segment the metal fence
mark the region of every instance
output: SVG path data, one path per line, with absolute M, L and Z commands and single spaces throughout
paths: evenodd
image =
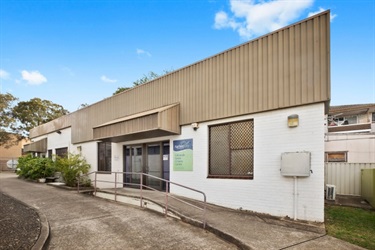
M 361 196 L 361 169 L 368 169 L 375 168 L 375 163 L 348 163 L 342 162 L 344 163 L 325 163 L 325 184 L 331 184 L 336 186 L 336 194 L 345 195 L 350 195 Z

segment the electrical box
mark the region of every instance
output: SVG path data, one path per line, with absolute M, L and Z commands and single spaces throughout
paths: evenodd
M 286 176 L 306 177 L 310 176 L 311 168 L 311 153 L 309 152 L 286 152 L 281 154 L 281 175 Z

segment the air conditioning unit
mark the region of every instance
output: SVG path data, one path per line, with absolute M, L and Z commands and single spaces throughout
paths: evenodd
M 331 185 L 327 184 L 326 187 L 326 199 L 329 200 L 335 200 L 336 190 L 336 189 L 335 185 Z

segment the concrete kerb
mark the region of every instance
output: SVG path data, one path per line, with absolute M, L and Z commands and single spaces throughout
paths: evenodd
M 259 218 L 260 218 L 267 223 L 296 229 L 311 232 L 318 233 L 321 235 L 317 238 L 324 236 L 326 233 L 324 225 L 319 224 L 319 225 L 289 220 L 284 218 L 280 218 L 269 215 L 258 214 L 258 213 L 247 211 L 233 211 L 233 212 L 250 214 Z M 205 230 L 206 230 L 214 234 L 220 238 L 226 241 L 235 245 L 240 249 L 248 250 L 253 248 L 239 239 L 239 238 L 211 225 L 206 222 Z M 176 217 L 180 220 L 193 226 L 203 229 L 203 222 L 190 217 L 182 213 L 171 207 L 168 207 L 168 216 L 176 218 Z M 142 207 L 145 209 L 148 209 L 149 211 L 165 215 L 165 206 L 161 203 L 147 197 L 143 197 L 143 200 L 149 203 L 154 204 L 160 207 L 162 209 L 156 210 L 149 206 Z M 140 197 L 136 195 L 128 194 L 124 194 L 118 193 L 117 196 L 130 197 L 136 199 L 140 202 Z M 102 190 L 97 192 L 102 193 L 110 194 L 114 195 L 113 191 Z M 139 208 L 139 205 L 129 204 L 135 206 Z M 225 208 L 217 206 L 224 209 L 229 209 Z M 97 198 L 103 198 L 102 196 Z M 115 201 L 111 199 L 109 201 Z
M 240 213 L 247 213 L 262 219 L 267 223 L 281 226 L 293 228 L 305 231 L 308 231 L 321 234 L 319 237 L 323 237 L 326 233 L 324 225 L 318 225 L 296 221 L 290 220 L 287 218 L 281 218 L 275 217 L 268 215 L 258 214 L 253 212 L 247 211 L 234 211 Z M 220 238 L 235 245 L 240 249 L 248 250 L 253 248 L 236 237 L 213 226 L 207 223 L 205 230 L 206 230 L 214 234 Z M 196 227 L 203 229 L 203 222 L 200 221 L 185 215 L 182 213 L 170 207 L 168 209 L 168 216 L 176 218 L 184 222 Z M 161 214 L 165 214 L 165 209 L 164 205 L 154 200 L 150 199 L 146 197 L 143 197 L 143 200 L 156 205 L 162 209 L 156 210 L 148 206 L 143 207 L 151 212 L 153 212 Z M 140 200 L 140 197 L 136 195 L 122 194 L 117 194 L 118 196 L 129 197 Z M 71 191 L 76 191 L 76 189 L 70 188 L 65 187 L 67 186 L 56 185 L 50 185 L 56 187 Z M 85 190 L 86 192 L 82 190 L 81 194 L 91 194 L 93 190 Z M 100 190 L 101 193 L 113 194 L 113 192 L 104 190 Z M 104 198 L 110 201 L 113 199 Z M 134 206 L 139 208 L 139 205 L 134 205 Z M 125 203 L 120 201 L 119 203 Z M 49 183 L 47 185 L 51 184 Z
M 236 238 L 236 237 L 224 232 L 221 230 L 210 225 L 206 222 L 205 230 L 214 234 L 220 238 L 226 241 L 235 245 L 240 249 L 246 250 L 250 250 L 254 248 L 252 248 L 240 240 Z M 172 218 L 176 218 L 177 217 L 183 222 L 199 228 L 203 229 L 203 222 L 197 220 L 189 217 L 179 212 L 172 208 L 168 208 L 168 212 L 172 213 L 173 214 Z M 165 209 L 164 204 L 160 204 L 160 203 L 150 199 L 146 197 L 143 197 L 143 200 L 147 201 L 159 206 L 163 209 Z M 148 207 L 144 207 L 144 209 L 146 209 L 152 212 L 165 215 L 165 213 L 161 213 L 160 211 L 151 209 Z M 139 199 L 139 197 L 134 195 L 132 195 L 116 194 L 119 196 L 126 196 Z M 104 191 L 99 191 L 101 192 L 108 193 L 112 194 L 112 192 Z M 139 206 L 135 206 L 138 207 L 139 209 Z M 167 215 L 170 216 L 170 214 Z
M 38 214 L 40 225 L 41 226 L 40 229 L 39 236 L 36 242 L 32 248 L 30 249 L 35 250 L 46 249 L 48 240 L 50 236 L 50 226 L 47 217 L 35 207 L 31 206 L 24 202 L 13 197 L 11 198 L 13 199 L 19 203 L 33 210 Z
M 282 219 L 276 218 L 272 216 L 263 216 L 268 219 L 263 218 L 267 223 L 293 228 L 305 231 L 308 231 L 321 234 L 315 239 L 317 239 L 326 235 L 325 227 L 320 227 L 315 225 L 311 225 L 307 223 L 302 223 L 294 221 L 283 221 Z M 248 250 L 254 249 L 236 237 L 213 226 L 206 222 L 205 230 L 209 231 L 217 236 L 222 239 L 237 246 L 239 249 Z M 168 211 L 174 214 L 180 218 L 180 220 L 184 222 L 199 228 L 203 228 L 203 222 L 197 220 L 189 217 L 179 212 L 172 208 L 168 208 Z M 154 201 L 147 198 L 142 199 L 147 200 L 164 208 L 164 205 Z M 258 214 L 254 215 L 256 213 L 252 212 L 251 213 L 255 216 L 260 217 Z M 131 195 L 126 195 L 134 198 L 138 197 Z M 300 242 L 294 245 L 302 244 L 306 242 Z M 236 211 L 242 213 L 246 213 L 243 211 Z M 122 194 L 117 194 L 121 195 L 125 196 Z M 310 241 L 311 239 L 306 241 Z
M 221 230 L 210 225 L 206 221 L 206 226 L 204 230 L 214 234 L 218 237 L 236 246 L 240 249 L 246 250 L 250 250 L 254 248 L 252 248 L 244 243 L 240 240 L 236 238 L 236 237 L 222 231 Z M 168 208 L 168 216 L 175 219 L 181 220 L 183 222 L 191 225 L 198 228 L 203 229 L 203 222 L 189 217 L 179 212 L 172 208 Z M 160 210 L 156 210 L 146 206 L 140 209 L 147 210 L 150 212 L 155 213 L 161 215 L 165 215 L 165 208 L 163 204 L 143 196 L 143 200 L 156 205 L 160 207 L 164 212 L 160 212 Z M 125 196 L 133 198 L 140 200 L 139 196 L 132 195 L 116 194 L 119 196 Z M 120 201 L 115 201 L 111 199 L 101 198 L 110 201 L 108 202 L 123 203 Z M 80 194 L 88 195 L 92 195 L 92 192 L 80 192 Z M 137 208 L 140 208 L 140 205 L 128 204 L 127 205 L 133 206 Z M 112 192 L 106 191 L 101 190 L 100 192 L 104 193 L 113 194 Z M 66 189 L 60 186 L 54 186 L 61 188 Z M 69 188 L 65 190 L 70 190 Z M 170 215 L 173 214 L 173 216 Z M 102 197 L 97 197 L 100 198 Z
M 41 227 L 40 233 L 37 241 L 33 247 L 32 246 L 32 250 L 47 249 L 48 241 L 48 240 L 50 236 L 50 228 L 48 220 L 46 216 L 37 209 L 36 209 L 32 207 L 37 213 L 40 219 Z

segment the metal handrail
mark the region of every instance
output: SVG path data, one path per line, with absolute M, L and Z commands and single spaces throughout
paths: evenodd
M 170 197 L 183 203 L 190 206 L 203 211 L 203 228 L 207 227 L 206 226 L 206 194 L 201 191 L 181 184 L 174 182 L 161 178 L 148 174 L 140 172 L 123 172 L 101 171 L 93 171 L 88 173 L 80 176 L 87 176 L 94 174 L 94 194 L 96 197 L 97 189 L 97 182 L 110 183 L 115 183 L 115 201 L 117 201 L 117 184 L 124 184 L 132 186 L 138 186 L 140 190 L 140 207 L 143 207 L 143 191 L 142 193 L 144 187 L 161 193 L 163 192 L 149 186 L 143 184 L 143 178 L 144 176 L 153 178 L 162 181 L 166 183 L 165 200 L 165 216 L 168 212 L 169 199 L 167 198 Z M 171 184 L 202 194 L 203 196 L 203 208 L 200 207 L 178 198 L 169 193 L 169 185 L 167 184 Z M 140 175 L 140 184 L 135 183 L 119 182 L 117 178 L 117 174 L 122 174 Z M 115 181 L 102 180 L 98 180 L 97 175 L 99 174 L 115 174 Z M 80 190 L 80 178 L 76 178 L 78 179 L 77 192 L 81 191 Z

